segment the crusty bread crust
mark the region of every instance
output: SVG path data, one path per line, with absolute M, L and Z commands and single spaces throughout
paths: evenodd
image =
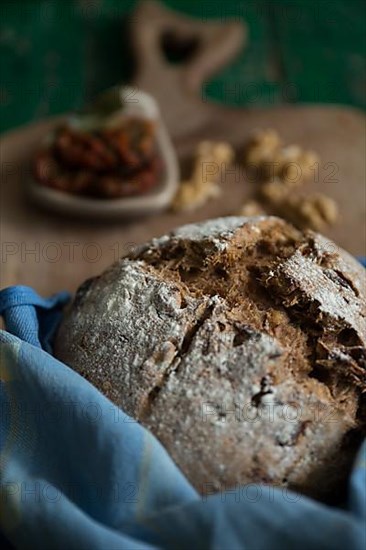
M 152 431 L 161 441 L 189 479 L 201 493 L 224 490 L 239 484 L 262 482 L 291 487 L 313 496 L 326 499 L 343 485 L 364 424 L 363 397 L 366 391 L 366 299 L 364 270 L 357 262 L 333 243 L 312 232 L 301 232 L 276 217 L 237 218 L 232 217 L 186 226 L 151 242 L 116 263 L 101 275 L 81 287 L 59 331 L 56 343 L 56 354 L 95 385 L 114 402 Z

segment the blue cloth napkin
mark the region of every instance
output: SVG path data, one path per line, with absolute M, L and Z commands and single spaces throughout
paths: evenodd
M 0 313 L 4 318 L 6 328 L 11 333 L 16 335 L 22 340 L 39 347 L 43 347 L 47 351 L 52 352 L 52 339 L 56 329 L 61 319 L 62 311 L 63 306 L 70 300 L 70 294 L 66 292 L 61 292 L 47 299 L 41 298 L 32 288 L 20 285 L 6 288 L 0 292 Z
M 349 481 L 349 497 L 346 509 L 333 508 L 288 491 L 254 484 L 204 498 L 198 495 L 157 440 L 145 429 L 115 406 L 82 377 L 47 353 L 41 346 L 50 347 L 53 334 L 68 296 L 62 293 L 45 300 L 26 287 L 13 287 L 0 292 L 0 310 L 5 319 L 7 331 L 0 331 L 1 355 L 0 380 L 0 492 L 0 528 L 3 537 L 17 548 L 85 550 L 203 549 L 248 550 L 320 549 L 345 550 L 364 549 L 366 542 L 366 443 L 362 447 Z

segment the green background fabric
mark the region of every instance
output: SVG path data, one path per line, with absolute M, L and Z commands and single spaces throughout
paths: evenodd
M 285 101 L 298 102 L 324 102 L 341 103 L 365 108 L 365 71 L 366 0 L 166 0 L 168 6 L 203 19 L 220 18 L 223 22 L 229 18 L 243 19 L 248 23 L 250 36 L 248 44 L 235 61 L 205 86 L 204 93 L 205 97 L 237 105 L 270 105 Z M 0 100 L 0 129 L 5 130 L 39 118 L 79 107 L 101 90 L 127 79 L 131 68 L 124 23 L 136 2 L 132 0 L 2 0 L 0 6 L 0 65 L 1 77 Z

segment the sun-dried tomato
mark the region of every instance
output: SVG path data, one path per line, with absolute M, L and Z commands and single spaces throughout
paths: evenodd
M 152 188 L 158 183 L 162 168 L 162 164 L 156 150 L 155 126 L 151 121 L 135 118 L 125 118 L 117 128 L 106 128 L 96 131 L 88 132 L 65 126 L 58 130 L 53 144 L 49 147 L 38 152 L 34 162 L 34 171 L 37 181 L 43 185 L 70 193 L 75 194 L 87 195 L 91 197 L 106 198 L 126 197 L 146 192 Z

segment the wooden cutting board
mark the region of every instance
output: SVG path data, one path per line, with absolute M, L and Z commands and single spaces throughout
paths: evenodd
M 365 254 L 366 233 L 365 228 L 365 206 L 366 202 L 365 179 L 365 118 L 362 112 L 347 107 L 318 105 L 289 105 L 265 109 L 231 109 L 204 101 L 201 96 L 201 86 L 210 76 L 231 59 L 246 38 L 245 28 L 239 23 L 217 24 L 213 22 L 205 23 L 177 15 L 155 3 L 141 3 L 133 23 L 132 35 L 137 64 L 137 70 L 134 81 L 135 86 L 153 94 L 158 101 L 164 118 L 183 164 L 193 153 L 200 139 L 227 140 L 239 151 L 255 128 L 275 128 L 287 143 L 295 143 L 314 150 L 320 155 L 319 182 L 307 185 L 308 192 L 321 191 L 335 198 L 340 208 L 342 220 L 325 234 L 355 255 Z M 195 212 L 187 214 L 163 213 L 155 217 L 136 220 L 132 223 L 101 224 L 60 217 L 38 209 L 27 201 L 25 191 L 32 156 L 44 134 L 60 121 L 57 117 L 6 133 L 1 140 L 1 286 L 20 284 L 31 285 L 44 296 L 62 289 L 74 291 L 83 280 L 97 274 L 113 261 L 141 242 L 168 231 L 180 224 L 236 213 L 241 204 L 253 191 L 253 184 L 247 181 L 239 164 L 224 173 L 222 184 L 224 193 L 220 199 L 211 202 Z M 175 40 L 177 49 L 193 50 L 195 41 L 201 43 L 198 51 L 183 64 L 175 65 L 168 63 L 161 50 L 162 37 L 166 35 Z

